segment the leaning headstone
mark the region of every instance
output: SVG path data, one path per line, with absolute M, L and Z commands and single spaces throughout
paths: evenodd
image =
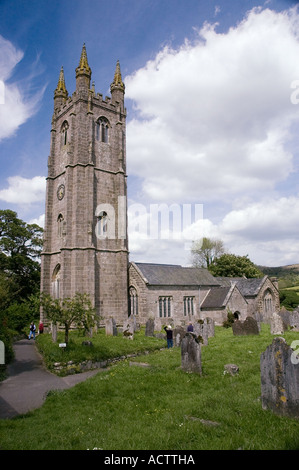
M 233 334 L 236 335 L 258 335 L 259 333 L 259 329 L 257 321 L 252 317 L 247 317 L 245 321 L 243 322 L 239 320 L 234 321 L 232 325 Z
M 154 332 L 155 324 L 154 319 L 150 318 L 151 319 L 148 319 L 146 323 L 145 336 L 154 336 Z
M 187 372 L 193 372 L 197 373 L 202 374 L 201 357 L 201 346 L 196 336 L 192 333 L 186 333 L 181 343 L 181 361 L 182 369 Z
M 295 310 L 290 314 L 290 328 L 294 331 L 299 331 L 299 312 Z
M 285 326 L 285 329 L 287 329 L 290 324 L 290 315 L 293 313 L 287 310 L 286 310 L 283 306 L 279 312 L 279 314 L 281 317 Z
M 261 379 L 261 397 L 263 409 L 271 409 L 275 414 L 299 418 L 299 369 L 298 358 L 293 350 L 285 341 L 283 337 L 277 337 L 260 357 Z
M 271 334 L 275 335 L 279 334 L 279 335 L 284 333 L 284 329 L 285 331 L 283 320 L 281 316 L 275 312 L 274 312 L 271 317 L 270 322 L 270 328 Z

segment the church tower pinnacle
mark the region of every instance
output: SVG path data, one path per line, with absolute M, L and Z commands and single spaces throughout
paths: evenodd
M 124 112 L 124 102 L 125 86 L 122 80 L 122 79 L 119 60 L 118 59 L 116 66 L 113 82 L 111 83 L 110 88 L 112 99 L 113 104 L 117 105 L 119 106 L 121 111 Z
M 84 43 L 82 48 L 81 55 L 78 67 L 76 69 L 76 87 L 77 91 L 81 91 L 79 90 L 85 89 L 89 90 L 90 86 L 91 74 L 92 73 L 88 63 L 86 48 L 85 43 Z
M 66 89 L 65 82 L 63 66 L 62 66 L 60 71 L 58 83 L 56 88 L 54 92 L 54 108 L 59 108 L 66 100 L 68 96 L 68 93 Z

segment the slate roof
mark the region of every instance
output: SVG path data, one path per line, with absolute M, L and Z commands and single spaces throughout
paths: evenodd
M 252 278 L 248 279 L 244 278 L 217 277 L 216 278 L 216 279 L 223 287 L 231 285 L 233 283 L 235 283 L 243 296 L 245 297 L 252 296 L 256 296 L 258 293 L 264 282 L 267 277 L 267 276 L 262 277 L 264 278 Z
M 212 289 L 211 289 L 204 300 L 200 307 L 203 308 L 220 308 L 225 306 L 225 300 L 227 296 L 231 289 L 231 287 L 216 287 Z
M 141 273 L 145 281 L 148 285 L 159 286 L 157 285 L 166 286 L 219 286 L 219 282 L 210 274 L 208 270 L 203 268 L 183 267 L 179 265 L 144 263 L 134 263 Z

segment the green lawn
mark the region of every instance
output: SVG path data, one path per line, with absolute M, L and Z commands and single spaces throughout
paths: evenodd
M 203 376 L 181 371 L 180 348 L 158 350 L 137 358 L 123 361 L 66 391 L 54 391 L 49 394 L 43 406 L 35 411 L 11 420 L 0 420 L 1 449 L 26 449 L 72 450 L 76 449 L 131 450 L 217 450 L 299 449 L 299 420 L 276 416 L 270 411 L 262 410 L 260 399 L 260 355 L 273 340 L 269 326 L 263 325 L 260 336 L 233 336 L 231 329 L 216 327 L 215 337 L 209 339 L 209 345 L 202 347 Z M 134 341 L 110 337 L 109 342 L 117 345 L 118 354 L 123 346 L 132 348 L 135 342 L 152 343 L 158 340 L 144 337 L 144 330 Z M 239 375 L 233 377 L 224 373 L 224 366 L 228 363 L 236 363 L 240 369 Z M 295 339 L 299 339 L 299 333 L 289 331 L 284 335 L 289 345 Z M 132 366 L 129 361 L 148 363 L 150 367 Z

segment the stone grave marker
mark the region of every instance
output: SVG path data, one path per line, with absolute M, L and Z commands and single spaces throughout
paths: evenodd
M 181 326 L 176 326 L 173 331 L 173 334 L 175 345 L 179 347 L 181 344 L 182 340 L 186 334 L 186 330 Z
M 270 320 L 270 326 L 271 334 L 276 335 L 283 334 L 284 330 L 285 330 L 284 325 L 283 319 L 282 318 L 278 313 L 274 312 Z
M 194 332 L 198 338 L 199 336 L 201 341 L 203 345 L 208 345 L 208 338 L 209 328 L 208 324 L 201 320 L 199 322 L 195 322 L 194 327 Z
M 259 333 L 259 327 L 257 321 L 252 317 L 247 317 L 245 321 L 243 322 L 239 320 L 235 320 L 232 325 L 233 334 L 236 335 L 258 335 Z
M 154 336 L 155 323 L 154 319 L 150 318 L 151 319 L 148 319 L 146 323 L 145 336 Z
M 299 331 L 299 312 L 295 310 L 290 314 L 290 328 L 294 331 Z
M 213 319 L 209 317 L 206 317 L 204 320 L 204 324 L 208 325 L 207 326 L 208 333 L 208 337 L 214 337 L 215 335 L 215 323 Z
M 193 372 L 197 373 L 202 374 L 201 357 L 201 347 L 200 343 L 196 337 L 193 333 L 186 333 L 181 343 L 181 361 L 182 369 L 187 372 Z
M 284 338 L 280 337 L 276 337 L 272 343 L 260 357 L 261 379 L 261 399 L 263 409 L 271 409 L 275 414 L 299 418 L 299 362 L 295 352 L 286 342 Z
M 111 318 L 106 319 L 105 324 L 105 332 L 107 336 L 117 336 L 117 329 L 115 320 L 111 317 Z

